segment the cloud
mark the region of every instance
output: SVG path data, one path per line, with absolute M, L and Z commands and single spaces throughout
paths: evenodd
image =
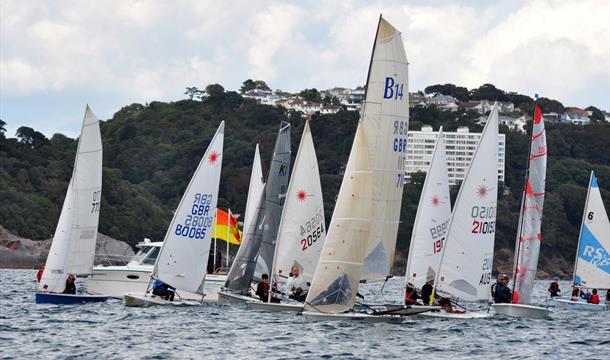
M 0 1 L 0 116 L 10 124 L 36 126 L 49 113 L 61 113 L 62 105 L 67 115 L 55 121 L 62 124 L 69 118 L 80 118 L 82 105 L 74 101 L 88 101 L 101 118 L 108 118 L 125 103 L 182 99 L 185 86 L 204 86 L 215 81 L 230 89 L 237 89 L 246 78 L 263 79 L 272 87 L 296 92 L 306 87 L 356 86 L 365 83 L 376 23 L 380 12 L 402 32 L 410 65 L 410 90 L 418 90 L 432 84 L 450 82 L 471 88 L 490 82 L 504 89 L 530 94 L 536 92 L 571 105 L 610 108 L 610 3 L 602 0 L 565 1 L 545 0 L 493 2 L 475 0 L 464 3 L 453 0 L 434 1 L 433 5 L 417 1 L 404 4 L 391 1 L 264 2 L 236 1 L 229 3 L 209 1 L 67 1 L 43 2 L 27 1 Z M 35 101 L 37 106 L 22 106 Z M 45 107 L 55 111 L 45 113 Z

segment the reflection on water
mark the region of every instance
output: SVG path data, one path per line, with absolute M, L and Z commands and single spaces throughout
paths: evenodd
M 64 358 L 70 356 L 85 358 L 165 358 L 172 357 L 195 358 L 267 358 L 271 359 L 327 357 L 353 359 L 388 358 L 488 358 L 602 358 L 610 348 L 610 310 L 603 313 L 564 311 L 558 309 L 550 320 L 536 320 L 496 317 L 471 321 L 410 319 L 402 324 L 362 324 L 346 322 L 308 322 L 299 316 L 250 311 L 243 308 L 208 305 L 186 308 L 160 307 L 144 309 L 124 307 L 120 301 L 112 300 L 106 303 L 73 306 L 39 305 L 34 304 L 35 270 L 0 270 L 2 282 L 0 297 L 0 339 L 2 358 Z M 402 297 L 402 277 L 389 280 L 382 294 L 378 292 L 382 284 L 363 284 L 360 289 L 370 303 L 399 302 Z M 538 281 L 533 298 L 541 304 L 545 301 L 547 281 Z M 560 282 L 563 292 L 569 292 L 569 282 Z M 486 308 L 486 304 L 466 304 L 470 307 Z

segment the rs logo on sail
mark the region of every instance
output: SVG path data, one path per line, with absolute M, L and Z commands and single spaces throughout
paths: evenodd
M 594 265 L 601 266 L 606 266 L 610 265 L 610 257 L 603 248 L 596 248 L 590 245 L 586 245 L 582 257 L 585 258 L 590 258 L 589 262 Z

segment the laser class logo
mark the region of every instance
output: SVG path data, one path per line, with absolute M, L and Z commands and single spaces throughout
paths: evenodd
M 215 165 L 218 160 L 220 156 L 220 153 L 216 152 L 218 151 L 213 151 L 208 157 L 208 161 L 210 165 Z
M 435 207 L 438 207 L 439 203 L 440 205 L 440 200 L 437 195 L 433 196 L 431 200 L 431 204 Z
M 487 186 L 483 184 L 479 186 L 477 190 L 477 194 L 480 199 L 484 199 L 487 195 L 489 191 L 490 190 L 486 187 Z
M 312 195 L 307 193 L 305 190 L 302 189 L 297 192 L 296 197 L 298 201 L 303 202 L 309 197 L 313 196 Z

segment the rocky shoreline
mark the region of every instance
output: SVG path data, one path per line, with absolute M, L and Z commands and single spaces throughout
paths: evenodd
M 45 262 L 51 245 L 51 239 L 41 240 L 34 240 L 23 238 L 13 234 L 0 225 L 0 268 L 33 269 L 37 268 Z M 133 249 L 125 242 L 111 238 L 98 232 L 96 247 L 96 263 L 111 263 L 116 261 L 117 259 L 122 260 L 131 258 L 134 254 Z

